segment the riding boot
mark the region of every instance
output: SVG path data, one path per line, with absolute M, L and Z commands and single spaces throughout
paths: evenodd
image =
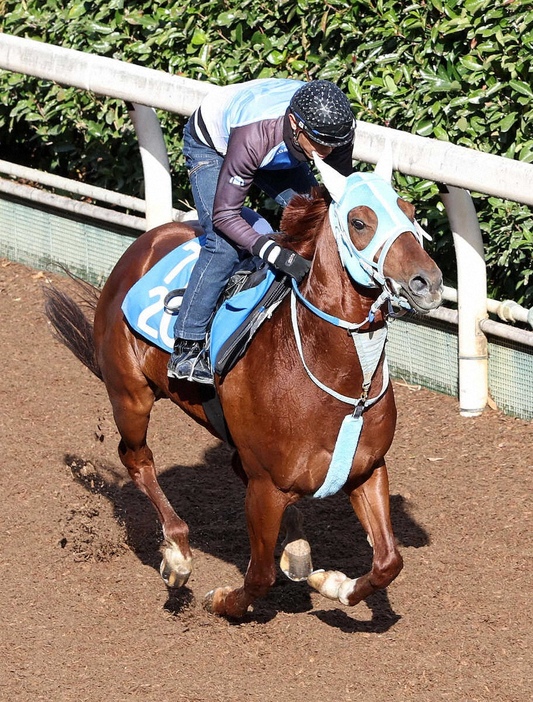
M 167 370 L 168 377 L 179 379 L 186 379 L 190 381 L 213 385 L 213 376 L 206 357 L 206 349 L 204 343 L 196 340 L 189 340 L 177 338 L 174 345 L 174 350 L 169 359 Z

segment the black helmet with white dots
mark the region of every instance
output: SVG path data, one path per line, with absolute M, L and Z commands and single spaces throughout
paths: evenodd
M 344 145 L 352 141 L 355 128 L 355 121 L 349 101 L 342 91 L 334 84 L 326 80 L 314 80 L 304 85 L 295 92 L 290 102 L 289 112 L 293 114 L 298 127 L 312 140 L 319 144 L 332 147 Z

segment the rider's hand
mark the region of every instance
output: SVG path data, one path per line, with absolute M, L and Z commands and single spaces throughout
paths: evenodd
M 252 253 L 272 265 L 278 270 L 290 276 L 299 282 L 303 279 L 310 269 L 310 262 L 295 252 L 280 246 L 272 239 L 266 236 L 260 236 L 254 244 L 252 248 Z

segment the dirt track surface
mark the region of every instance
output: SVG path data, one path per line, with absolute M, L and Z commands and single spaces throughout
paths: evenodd
M 460 418 L 455 399 L 396 384 L 400 423 L 389 457 L 393 523 L 406 566 L 388 590 L 349 610 L 280 575 L 274 589 L 241 624 L 208 615 L 201 607 L 202 596 L 216 585 L 239 585 L 247 563 L 248 547 L 243 511 L 243 487 L 231 471 L 228 450 L 168 403 L 158 403 L 153 414 L 150 439 L 165 492 L 190 527 L 196 566 L 187 588 L 179 594 L 168 592 L 158 574 L 159 527 L 149 505 L 133 488 L 116 455 L 117 437 L 104 387 L 53 338 L 42 313 L 43 273 L 0 260 L 1 377 L 0 552 L 0 701 L 92 702 L 142 700 L 148 702 L 351 702 L 530 702 L 533 679 L 532 574 L 532 425 L 490 410 L 477 419 Z M 340 569 L 352 578 L 367 570 L 372 554 L 345 496 L 302 504 L 316 567 Z

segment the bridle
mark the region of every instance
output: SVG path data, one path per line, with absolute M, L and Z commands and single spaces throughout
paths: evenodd
M 316 307 L 302 295 L 295 281 L 292 281 L 293 295 L 304 305 L 316 315 L 334 325 L 345 329 L 350 333 L 355 332 L 368 323 L 374 321 L 376 313 L 384 304 L 388 304 L 387 316 L 398 316 L 393 310 L 393 305 L 402 308 L 410 308 L 408 301 L 401 294 L 401 286 L 395 281 L 386 276 L 384 270 L 386 258 L 392 246 L 403 233 L 411 232 L 422 247 L 425 233 L 416 221 L 412 222 L 401 210 L 397 204 L 397 195 L 391 186 L 378 175 L 371 173 L 356 173 L 347 179 L 348 183 L 352 182 L 339 202 L 332 201 L 328 210 L 329 219 L 342 264 L 353 281 L 366 288 L 381 288 L 382 292 L 371 306 L 366 318 L 359 322 L 349 322 L 332 316 Z M 363 250 L 357 249 L 350 236 L 348 225 L 348 214 L 352 208 L 364 204 L 372 207 L 378 218 L 378 226 L 371 240 Z M 373 260 L 379 250 L 378 261 Z
M 400 285 L 385 276 L 384 269 L 386 258 L 397 238 L 404 233 L 411 232 L 420 244 L 423 245 L 423 231 L 416 222 L 412 222 L 397 204 L 398 196 L 390 184 L 375 173 L 357 173 L 347 178 L 347 185 L 344 193 L 338 202 L 333 201 L 329 208 L 329 218 L 341 260 L 351 278 L 362 286 L 370 288 L 380 287 L 390 291 L 391 298 L 398 297 Z M 367 246 L 361 250 L 357 249 L 350 236 L 348 225 L 348 215 L 352 208 L 365 204 L 374 211 L 378 220 L 376 231 Z M 378 251 L 380 252 L 376 262 L 375 258 Z M 389 290 L 389 280 L 392 288 Z

